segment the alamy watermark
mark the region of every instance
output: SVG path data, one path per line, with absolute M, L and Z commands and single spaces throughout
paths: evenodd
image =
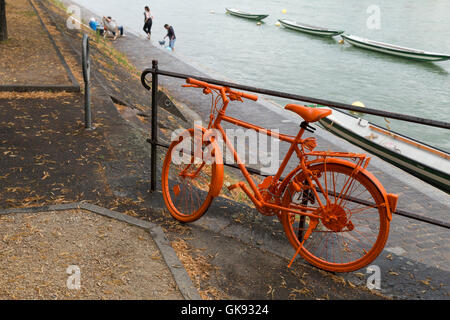
M 367 279 L 366 285 L 368 289 L 375 290 L 373 289 L 380 290 L 381 290 L 381 271 L 379 266 L 375 265 L 370 265 L 366 270 L 366 274 L 370 274 L 370 275 Z
M 381 10 L 379 6 L 377 5 L 371 5 L 367 8 L 366 13 L 370 15 L 369 16 L 366 21 L 366 25 L 368 29 L 373 30 L 377 30 L 381 29 Z
M 232 163 L 250 165 L 260 165 L 263 172 L 268 173 L 276 172 L 279 166 L 279 140 L 267 136 L 252 129 L 224 129 L 227 139 L 235 150 L 238 156 L 238 161 L 234 158 L 234 154 L 232 150 L 227 144 L 220 130 L 212 128 L 207 130 L 203 129 L 201 120 L 194 122 L 194 135 L 183 129 L 175 130 L 172 134 L 172 141 L 180 141 L 172 155 L 172 162 L 176 164 L 189 164 L 192 160 L 192 154 L 194 157 L 194 163 L 199 163 L 204 162 L 208 164 L 216 163 L 223 164 L 224 158 L 226 163 Z M 275 135 L 279 134 L 279 129 L 273 129 L 272 131 Z M 201 147 L 203 143 L 204 147 Z
M 70 265 L 66 270 L 66 272 L 69 276 L 66 282 L 66 285 L 69 290 L 80 290 L 81 288 L 81 271 L 79 266 L 75 265 Z
M 66 21 L 66 25 L 68 29 L 72 30 L 76 29 L 77 30 L 81 29 L 81 8 L 75 5 L 70 5 L 67 9 L 67 13 L 70 15 Z

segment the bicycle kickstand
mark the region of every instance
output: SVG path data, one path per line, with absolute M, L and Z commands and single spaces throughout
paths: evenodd
M 308 239 L 312 232 L 316 227 L 318 225 L 319 219 L 310 219 L 310 222 L 307 230 L 304 237 L 297 250 L 293 257 L 288 265 L 288 268 L 290 268 L 296 257 L 300 251 L 303 246 L 304 242 Z

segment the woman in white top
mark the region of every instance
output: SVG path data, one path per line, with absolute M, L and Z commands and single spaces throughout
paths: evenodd
M 149 40 L 150 40 L 151 36 L 151 32 L 152 22 L 153 17 L 150 12 L 150 10 L 148 6 L 147 7 L 146 5 L 144 14 L 145 20 L 145 21 L 143 29 L 145 33 L 146 33 Z

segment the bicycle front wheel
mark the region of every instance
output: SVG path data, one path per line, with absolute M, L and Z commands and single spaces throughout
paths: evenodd
M 356 173 L 353 165 L 341 163 L 318 163 L 309 167 L 312 173 L 311 179 L 315 185 L 311 187 L 307 185 L 305 173 L 301 172 L 294 176 L 283 196 L 283 205 L 293 207 L 307 207 L 315 214 L 320 216 L 319 223 L 310 236 L 305 241 L 299 253 L 305 260 L 315 266 L 328 271 L 339 272 L 350 272 L 364 267 L 374 260 L 382 251 L 387 240 L 389 231 L 389 223 L 383 191 L 379 189 L 371 176 L 363 169 Z M 282 216 L 282 222 L 286 235 L 293 247 L 297 250 L 310 223 L 310 217 L 285 212 Z M 318 197 L 313 193 L 312 187 L 317 191 Z M 303 186 L 302 190 L 297 191 L 299 184 Z
M 167 152 L 162 169 L 162 188 L 164 201 L 171 215 L 178 220 L 184 222 L 191 222 L 200 218 L 208 209 L 214 197 L 214 186 L 221 185 L 221 181 L 218 181 L 220 174 L 217 174 L 217 165 L 215 161 L 208 163 L 205 160 L 204 154 L 211 153 L 211 143 L 202 141 L 202 136 L 198 137 L 194 136 L 194 129 L 189 129 L 172 142 Z M 195 142 L 195 139 L 201 139 Z

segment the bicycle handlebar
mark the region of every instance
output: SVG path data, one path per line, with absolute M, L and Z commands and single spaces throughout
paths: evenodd
M 245 92 L 232 91 L 232 93 L 238 94 L 238 95 L 250 100 L 257 101 L 258 99 L 259 98 L 255 95 L 244 93 Z
M 186 83 L 195 85 L 203 87 L 210 87 L 221 90 L 220 89 L 221 87 L 210 84 L 209 83 L 198 80 L 191 78 L 187 78 L 186 81 Z
M 234 94 L 234 95 L 255 101 L 259 98 L 255 95 L 249 94 L 242 92 L 231 90 L 231 89 L 227 87 L 223 87 L 211 84 L 198 80 L 191 78 L 189 78 L 185 81 L 189 84 L 195 85 L 201 87 L 207 88 L 211 88 L 219 90 L 225 89 L 226 94 L 227 93 Z

